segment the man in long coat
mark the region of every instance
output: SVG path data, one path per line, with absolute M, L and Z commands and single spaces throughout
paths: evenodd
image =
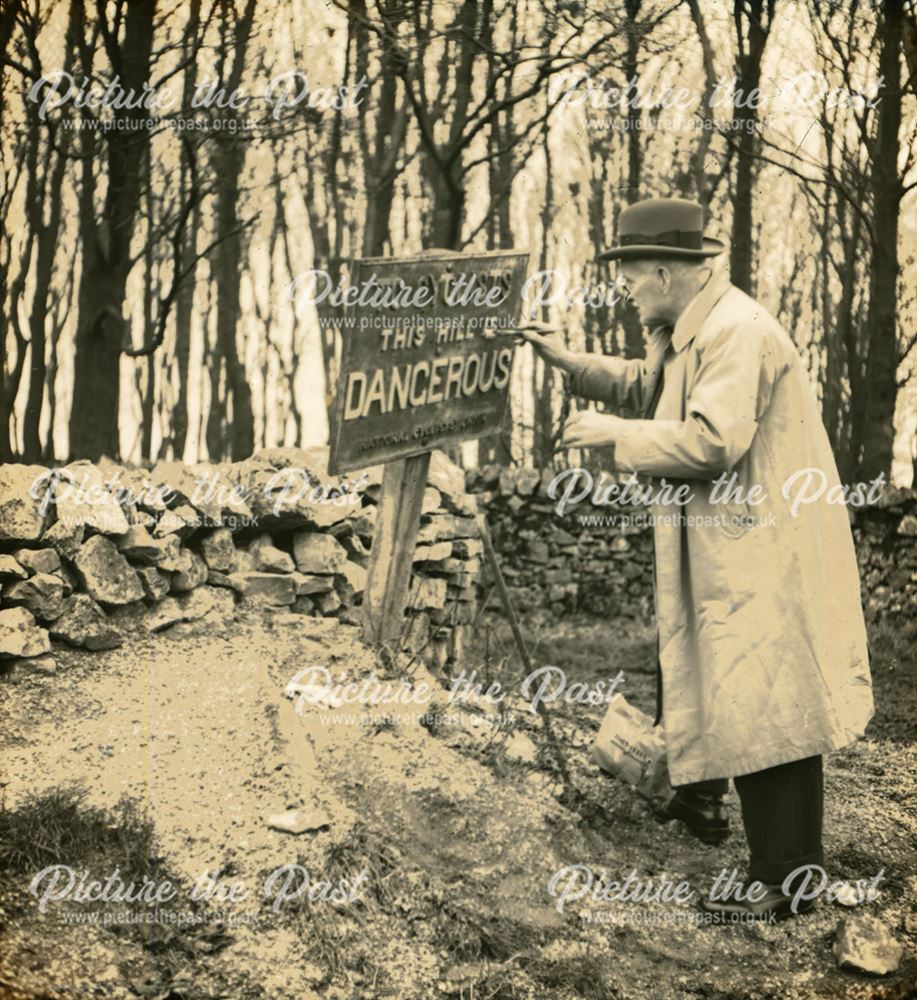
M 705 842 L 719 842 L 729 832 L 722 798 L 732 777 L 740 799 L 750 854 L 749 880 L 762 883 L 756 901 L 706 900 L 703 905 L 721 918 L 791 916 L 792 873 L 805 865 L 822 865 L 822 755 L 861 737 L 873 708 L 857 563 L 834 458 L 804 366 L 790 338 L 772 316 L 708 264 L 724 245 L 703 235 L 702 206 L 679 199 L 649 199 L 621 211 L 619 245 L 600 256 L 618 262 L 618 279 L 650 334 L 646 360 L 574 354 L 533 327 L 521 331 L 545 360 L 569 372 L 574 394 L 639 412 L 634 420 L 583 409 L 568 422 L 563 440 L 569 447 L 613 447 L 615 467 L 688 486 L 687 504 L 654 507 L 655 588 L 660 680 L 657 720 L 663 728 L 671 779 L 678 792 L 666 818 L 682 818 Z

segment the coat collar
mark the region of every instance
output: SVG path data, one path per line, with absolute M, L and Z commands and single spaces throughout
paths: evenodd
M 728 278 L 721 274 L 714 274 L 688 304 L 675 324 L 672 336 L 671 345 L 674 351 L 679 352 L 690 343 L 715 305 L 732 286 Z

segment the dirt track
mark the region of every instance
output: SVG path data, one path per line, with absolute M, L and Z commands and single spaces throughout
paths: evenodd
M 11 997 L 110 996 L 272 998 L 506 998 L 901 997 L 917 976 L 916 939 L 903 925 L 917 898 L 913 803 L 914 748 L 906 735 L 901 701 L 914 696 L 897 651 L 886 647 L 876 668 L 881 711 L 868 739 L 830 758 L 827 768 L 826 847 L 832 878 L 866 879 L 885 869 L 884 892 L 867 910 L 880 916 L 907 949 L 900 971 L 884 981 L 837 970 L 831 952 L 834 927 L 845 911 L 828 903 L 786 925 L 720 929 L 680 923 L 685 907 L 574 902 L 558 912 L 546 886 L 563 865 L 585 864 L 622 879 L 632 868 L 644 879 L 688 879 L 702 891 L 721 868 L 743 868 L 744 842 L 733 797 L 734 836 L 718 849 L 702 847 L 674 824 L 660 828 L 629 790 L 601 776 L 586 758 L 596 714 L 577 709 L 554 714 L 576 791 L 565 791 L 550 763 L 539 721 L 527 711 L 511 711 L 511 734 L 471 708 L 429 732 L 406 708 L 399 720 L 355 721 L 352 707 L 325 710 L 312 705 L 298 718 L 281 692 L 296 671 L 313 662 L 356 678 L 374 667 L 351 629 L 333 621 L 248 615 L 219 629 L 187 626 L 151 637 L 139 631 L 124 648 L 103 654 L 58 650 L 58 675 L 3 684 L 5 807 L 56 786 L 83 782 L 92 803 L 109 809 L 124 794 L 150 813 L 165 861 L 187 887 L 204 869 L 224 871 L 224 880 L 248 886 L 247 909 L 259 923 L 230 928 L 217 946 L 180 959 L 147 936 L 65 924 L 36 912 L 34 900 L 5 886 L 2 981 Z M 564 663 L 585 680 L 625 669 L 627 696 L 647 708 L 652 689 L 647 637 L 639 630 L 610 627 L 544 630 L 538 662 Z M 365 870 L 364 892 L 353 904 L 317 903 L 273 915 L 258 896 L 266 872 L 294 861 L 333 880 Z M 331 825 L 297 837 L 268 830 L 265 816 L 303 803 L 324 808 Z M 587 655 L 614 644 L 615 670 Z

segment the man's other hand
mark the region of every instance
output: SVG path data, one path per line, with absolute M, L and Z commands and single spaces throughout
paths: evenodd
M 571 448 L 600 447 L 614 444 L 625 421 L 621 418 L 612 415 L 602 414 L 592 410 L 581 410 L 571 415 L 564 426 L 563 435 L 563 445 Z

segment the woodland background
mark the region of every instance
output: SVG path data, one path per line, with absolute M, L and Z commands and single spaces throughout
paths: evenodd
M 609 301 L 613 277 L 593 258 L 613 237 L 617 215 L 627 203 L 651 195 L 686 195 L 707 204 L 711 231 L 731 244 L 720 266 L 783 321 L 806 360 L 845 480 L 891 475 L 904 485 L 912 482 L 917 422 L 917 303 L 915 275 L 917 156 L 917 4 L 912 0 L 824 2 L 820 0 L 457 0 L 358 0 L 325 4 L 319 0 L 5 0 L 0 7 L 0 208 L 4 222 L 0 255 L 0 460 L 56 462 L 71 458 L 222 460 L 243 458 L 259 447 L 323 442 L 339 344 L 334 309 L 298 303 L 296 278 L 313 267 L 345 280 L 353 256 L 414 253 L 425 248 L 529 250 L 532 272 L 550 270 L 565 283 L 573 303 L 541 304 L 534 317 L 558 323 L 578 349 L 642 354 L 643 336 L 628 309 Z M 514 368 L 511 418 L 504 434 L 462 448 L 464 461 L 545 466 L 568 459 L 554 450 L 565 405 L 561 382 L 523 349 Z M 73 98 L 42 116 L 43 78 L 62 69 L 79 84 L 173 94 L 168 110 L 80 108 Z M 278 112 L 276 77 L 295 71 L 307 78 L 311 96 Z M 666 88 L 683 88 L 692 99 L 682 112 L 667 107 Z M 232 93 L 248 95 L 238 108 L 227 106 Z

